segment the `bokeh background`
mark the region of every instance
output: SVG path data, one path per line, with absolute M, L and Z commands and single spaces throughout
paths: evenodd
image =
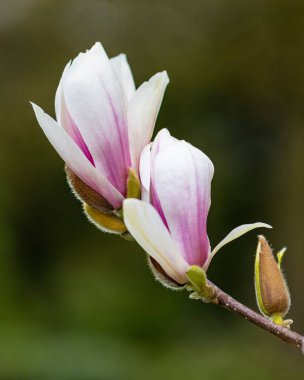
M 304 264 L 304 113 L 304 2 L 293 0 L 198 0 L 176 1 L 114 0 L 0 0 L 0 74 L 1 78 L 0 205 L 0 380 L 106 380 L 229 379 L 290 380 L 303 378 L 304 360 L 297 350 L 245 321 L 217 307 L 189 300 L 186 293 L 170 292 L 155 282 L 147 267 L 144 252 L 135 244 L 100 232 L 86 221 L 79 204 L 66 185 L 62 162 L 39 129 L 29 103 L 32 99 L 54 116 L 54 94 L 63 69 L 67 61 L 100 39 L 110 56 L 123 52 L 127 54 L 138 85 L 158 71 L 166 69 L 171 79 L 157 123 L 157 130 L 167 126 L 174 136 L 188 140 L 208 154 L 215 164 L 211 210 L 208 225 L 209 236 L 213 245 L 239 224 L 258 221 L 271 223 L 275 229 L 263 231 L 276 249 L 288 245 L 284 264 L 293 302 L 289 317 L 293 319 L 295 330 L 304 332 L 303 280 Z M 209 278 L 244 303 L 256 309 L 253 282 L 253 267 L 257 232 L 252 232 L 224 248 L 211 264 Z

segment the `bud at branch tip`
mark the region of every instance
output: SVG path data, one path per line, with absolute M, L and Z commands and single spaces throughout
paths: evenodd
M 275 259 L 272 250 L 264 236 L 260 235 L 258 238 L 258 243 L 255 262 L 255 287 L 257 303 L 261 313 L 270 319 L 275 323 L 282 326 L 289 327 L 292 321 L 283 319 L 289 310 L 290 306 L 290 296 L 286 281 L 282 273 L 281 268 L 282 259 L 286 248 L 283 248 L 277 255 L 277 263 Z

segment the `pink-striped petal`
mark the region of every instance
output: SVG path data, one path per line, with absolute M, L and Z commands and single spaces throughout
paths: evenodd
M 160 204 L 161 209 L 163 213 L 173 240 L 178 243 L 179 248 L 188 264 L 202 266 L 208 258 L 210 247 L 206 229 L 207 217 L 211 200 L 210 201 L 211 182 L 214 170 L 213 165 L 209 158 L 202 152 L 184 141 L 178 141 L 159 151 L 154 162 L 154 172 L 155 188 Z
M 124 196 L 126 192 L 126 181 L 128 168 L 132 165 L 129 150 L 126 108 L 123 91 L 118 78 L 101 44 L 97 42 L 90 50 L 85 53 L 81 53 L 74 61 L 63 77 L 62 87 L 66 106 L 68 112 L 71 116 L 90 152 L 94 161 L 96 167 Z
M 124 199 L 121 193 L 94 167 L 76 144 L 63 128 L 57 124 L 55 120 L 48 115 L 38 106 L 32 103 L 33 108 L 37 119 L 40 126 L 49 140 L 63 160 L 65 161 L 67 165 L 79 178 L 109 201 L 110 204 L 115 208 L 120 208 Z
M 90 152 L 86 144 L 83 139 L 81 134 L 74 121 L 67 109 L 63 93 L 62 84 L 64 78 L 71 65 L 71 60 L 66 66 L 64 70 L 57 89 L 55 97 L 55 111 L 56 115 L 57 123 L 64 128 L 69 135 L 75 142 L 83 152 L 92 164 L 95 166 L 94 161 Z
M 155 160 L 157 155 L 160 151 L 165 149 L 172 145 L 178 141 L 176 138 L 172 137 L 167 129 L 162 129 L 157 135 L 152 145 L 151 152 L 151 178 L 149 192 L 149 199 L 150 201 L 159 213 L 165 225 L 168 227 L 166 219 L 160 203 L 160 201 L 156 190 L 155 177 Z

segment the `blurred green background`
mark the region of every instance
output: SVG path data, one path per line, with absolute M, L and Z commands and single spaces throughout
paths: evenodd
M 157 130 L 166 126 L 176 137 L 186 139 L 207 153 L 216 166 L 208 226 L 209 236 L 213 246 L 238 224 L 260 221 L 272 224 L 275 229 L 263 231 L 276 249 L 288 245 L 284 266 L 293 300 L 290 316 L 296 330 L 304 332 L 303 280 L 304 260 L 304 169 L 304 2 L 293 0 L 205 0 L 201 1 L 77 0 L 0 0 L 1 81 L 0 202 L 0 380 L 95 380 L 240 379 L 279 380 L 303 378 L 304 360 L 297 350 L 236 316 L 214 306 L 188 300 L 186 293 L 170 292 L 155 282 L 147 267 L 144 252 L 135 244 L 100 232 L 86 221 L 79 204 L 66 185 L 62 162 L 40 130 L 29 104 L 30 99 L 54 116 L 54 94 L 63 69 L 67 61 L 100 39 L 110 56 L 123 52 L 127 53 L 138 86 L 158 71 L 166 69 L 171 79 L 157 123 Z M 236 298 L 254 308 L 253 267 L 257 232 L 253 232 L 224 248 L 211 264 L 208 277 Z

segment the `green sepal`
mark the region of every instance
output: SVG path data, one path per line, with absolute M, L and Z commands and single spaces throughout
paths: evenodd
M 192 290 L 194 290 L 194 293 L 190 294 L 190 298 L 193 299 L 202 299 L 206 302 L 211 302 L 214 298 L 214 292 L 212 288 L 208 285 L 205 271 L 201 268 L 201 267 L 194 265 L 188 268 L 186 272 L 186 275 L 190 283 Z
M 187 277 L 191 283 L 192 287 L 197 293 L 201 293 L 207 286 L 207 280 L 206 275 L 202 268 L 198 267 L 200 266 L 193 265 L 188 268 L 186 272 Z
M 281 326 L 288 328 L 290 328 L 290 326 L 293 322 L 293 320 L 291 319 L 285 319 L 284 321 L 282 314 L 280 313 L 276 314 L 271 315 L 270 320 L 274 323 Z
M 282 261 L 285 253 L 287 249 L 286 247 L 282 248 L 277 254 L 277 259 L 278 267 L 281 268 Z
M 260 279 L 259 260 L 260 256 L 259 255 L 260 244 L 259 243 L 257 250 L 255 260 L 254 282 L 255 284 L 256 298 L 258 307 L 261 313 L 266 316 L 269 316 L 269 314 L 266 309 L 263 303 L 260 284 Z
M 141 186 L 140 181 L 136 172 L 133 168 L 129 168 L 128 170 L 127 189 L 127 198 L 133 198 L 140 199 L 141 197 Z
M 84 211 L 90 221 L 94 223 L 97 227 L 103 231 L 122 235 L 123 234 L 127 233 L 127 229 L 122 219 L 113 213 L 103 213 L 96 209 L 85 203 L 83 205 Z

